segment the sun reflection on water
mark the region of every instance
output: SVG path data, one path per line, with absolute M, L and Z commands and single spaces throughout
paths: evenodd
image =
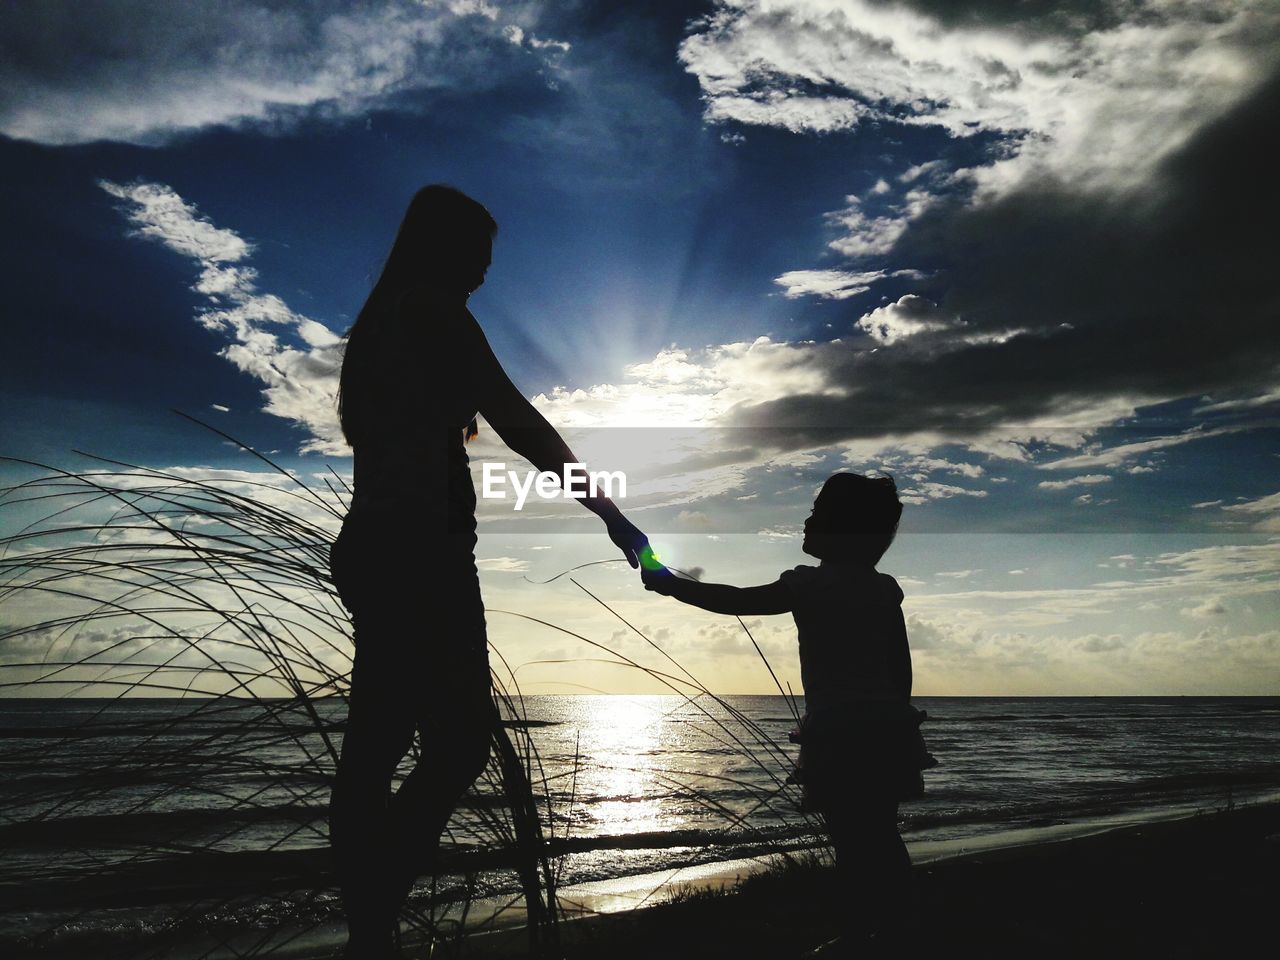
M 581 793 L 603 798 L 590 806 L 589 832 L 613 834 L 646 832 L 663 828 L 663 796 L 669 791 L 658 779 L 654 767 L 660 764 L 665 710 L 670 708 L 670 700 L 657 696 L 614 696 L 582 697 L 579 725 L 581 754 L 596 761 L 580 771 L 578 788 Z

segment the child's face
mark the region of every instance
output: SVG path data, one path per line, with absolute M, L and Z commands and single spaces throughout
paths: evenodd
M 812 532 L 816 526 L 820 524 L 819 513 L 820 507 L 816 499 L 810 513 L 804 523 L 804 536 L 802 544 L 802 551 L 810 556 L 821 559 L 818 537 Z
M 824 503 L 821 492 L 815 500 L 811 511 L 804 524 L 804 538 L 802 542 L 802 551 L 810 556 L 820 559 L 834 559 L 840 553 L 842 537 L 833 535 L 829 532 L 838 521 L 832 515 L 832 506 L 830 501 Z

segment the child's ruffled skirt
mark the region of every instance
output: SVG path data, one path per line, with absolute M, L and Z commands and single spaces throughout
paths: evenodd
M 789 782 L 801 784 L 803 810 L 820 810 L 855 793 L 902 801 L 920 798 L 924 792 L 923 771 L 938 764 L 924 742 L 920 727 L 927 715 L 906 701 L 866 701 L 807 711 L 798 730 L 793 732 L 792 741 L 800 743 L 800 758 Z

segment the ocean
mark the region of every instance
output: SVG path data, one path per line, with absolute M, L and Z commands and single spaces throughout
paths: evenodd
M 213 938 L 277 926 L 334 923 L 341 915 L 327 876 L 325 806 L 345 709 L 339 701 L 0 699 L 0 953 L 125 955 L 162 935 Z M 798 810 L 798 790 L 784 783 L 797 749 L 788 742 L 795 707 L 785 697 L 537 696 L 520 700 L 508 714 L 510 734 L 525 754 L 559 886 L 680 868 L 809 847 L 821 841 L 815 820 Z M 926 773 L 926 796 L 902 806 L 902 833 L 915 850 L 937 841 L 976 839 L 1022 829 L 1221 808 L 1280 796 L 1280 698 L 920 698 L 913 702 L 929 714 L 922 730 L 940 765 Z M 498 850 L 510 831 L 496 785 L 483 781 L 451 823 L 441 877 L 415 890 L 414 905 L 519 892 L 517 875 Z

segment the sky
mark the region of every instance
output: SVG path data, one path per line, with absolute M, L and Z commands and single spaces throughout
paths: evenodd
M 653 4 L 501 2 L 123 2 L 88 6 L 54 0 L 0 8 L 0 199 L 5 287 L 0 455 L 82 470 L 81 451 L 253 490 L 263 465 L 173 411 L 201 418 L 309 479 L 352 469 L 332 405 L 344 332 L 360 309 L 414 189 L 447 182 L 482 200 L 500 224 L 493 265 L 470 305 L 509 374 L 592 467 L 627 472 L 623 508 L 670 563 L 722 583 L 759 584 L 804 561 L 797 534 L 821 480 L 838 469 L 894 475 L 906 506 L 899 539 L 879 566 L 902 584 L 919 695 L 1280 694 L 1280 299 L 1273 278 L 1280 205 L 1274 170 L 1280 102 L 1280 8 L 1267 0 L 1019 2 L 1012 0 L 770 0 Z M 772 692 L 774 684 L 740 624 L 646 593 L 623 564 L 597 565 L 548 583 L 558 572 L 612 555 L 591 518 L 572 503 L 482 501 L 478 555 L 494 643 L 530 693 L 660 691 L 641 671 L 598 662 L 582 640 L 499 610 L 536 617 L 651 663 L 659 645 L 717 693 Z M 783 682 L 799 689 L 793 623 L 779 616 L 747 622 Z M 483 424 L 471 459 L 521 466 Z M 0 534 L 15 531 L 32 513 L 0 508 Z M 9 598 L 3 626 L 34 615 L 32 604 Z M 0 465 L 6 484 L 32 475 L 31 466 Z M 424 610 L 424 632 L 442 635 L 441 616 Z M 647 635 L 632 632 L 586 589 Z

